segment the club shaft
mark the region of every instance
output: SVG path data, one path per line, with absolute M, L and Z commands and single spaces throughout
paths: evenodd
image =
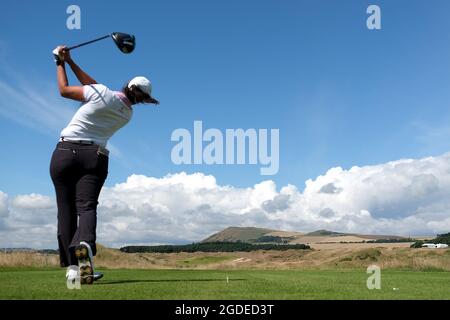
M 100 37 L 96 39 L 79 44 L 68 48 L 67 50 L 69 51 L 76 48 L 90 44 L 94 42 L 96 42 L 107 38 L 111 36 L 110 35 L 107 35 Z

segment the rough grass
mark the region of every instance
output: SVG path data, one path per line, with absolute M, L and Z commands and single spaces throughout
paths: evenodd
M 84 286 L 79 290 L 68 290 L 65 283 L 64 270 L 59 269 L 12 269 L 0 269 L 0 299 L 450 299 L 450 272 L 392 271 L 381 271 L 381 290 L 367 290 L 366 283 L 368 275 L 365 269 L 308 271 L 290 270 L 142 270 L 119 269 L 105 271 L 105 278 L 91 286 Z
M 110 269 L 220 269 L 228 270 L 233 269 L 276 269 L 315 270 L 367 268 L 369 264 L 375 264 L 384 269 L 397 269 L 422 271 L 433 270 L 450 271 L 450 249 L 422 249 L 400 248 L 369 248 L 357 249 L 343 245 L 339 248 L 332 249 L 310 250 L 265 251 L 222 253 L 139 253 L 127 254 L 115 249 L 110 249 L 99 245 L 95 262 L 98 267 Z M 57 255 L 25 252 L 16 252 L 14 253 L 0 253 L 0 267 L 59 267 Z
M 10 253 L 0 253 L 0 267 L 55 267 L 59 266 L 59 259 L 57 255 L 51 254 L 46 254 L 27 252 L 14 252 Z

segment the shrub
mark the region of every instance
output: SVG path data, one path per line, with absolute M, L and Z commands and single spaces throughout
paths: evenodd
M 418 241 L 417 241 L 410 246 L 412 248 L 421 248 L 424 243 L 425 242 L 420 240 Z
M 371 248 L 369 249 L 363 250 L 359 252 L 356 256 L 357 259 L 364 260 L 369 259 L 372 261 L 376 261 L 381 254 L 381 251 L 377 249 L 373 248 Z

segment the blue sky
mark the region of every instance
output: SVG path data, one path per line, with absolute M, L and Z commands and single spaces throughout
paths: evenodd
M 449 108 L 450 66 L 450 3 L 446 1 L 379 1 L 322 1 L 141 1 L 131 4 L 114 4 L 108 1 L 45 1 L 5 2 L 0 14 L 0 92 L 4 96 L 0 103 L 0 134 L 3 139 L 0 161 L 0 189 L 11 196 L 36 192 L 53 197 L 53 188 L 48 171 L 49 161 L 60 132 L 79 104 L 59 98 L 56 89 L 55 70 L 50 51 L 58 44 L 75 44 L 114 31 L 130 32 L 137 36 L 137 48 L 131 55 L 122 55 L 110 41 L 104 41 L 73 51 L 73 59 L 99 82 L 117 89 L 135 75 L 147 75 L 154 84 L 154 96 L 161 101 L 160 107 L 137 106 L 131 123 L 110 140 L 117 152 L 111 157 L 107 187 L 122 182 L 133 173 L 159 177 L 183 171 L 188 173 L 201 172 L 215 176 L 220 184 L 247 187 L 269 178 L 280 186 L 292 184 L 302 189 L 306 180 L 324 174 L 329 168 L 371 165 L 403 158 L 416 158 L 439 155 L 450 150 Z M 175 166 L 170 160 L 171 132 L 178 127 L 192 130 L 193 120 L 202 120 L 205 128 L 280 128 L 280 170 L 276 176 L 261 177 L 258 166 L 209 166 L 203 165 Z M 371 31 L 366 28 L 366 9 L 369 4 L 378 4 L 382 11 L 382 31 Z M 71 3 L 81 6 L 81 30 L 68 30 L 66 9 Z M 77 81 L 70 75 L 70 83 Z M 32 99 L 21 92 L 32 94 Z

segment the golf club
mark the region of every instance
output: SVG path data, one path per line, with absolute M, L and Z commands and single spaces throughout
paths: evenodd
M 73 49 L 81 47 L 98 41 L 111 37 L 120 51 L 126 54 L 130 53 L 134 50 L 135 46 L 135 39 L 134 35 L 118 32 L 112 32 L 114 33 L 100 37 L 96 39 L 79 44 L 68 48 L 69 51 Z

